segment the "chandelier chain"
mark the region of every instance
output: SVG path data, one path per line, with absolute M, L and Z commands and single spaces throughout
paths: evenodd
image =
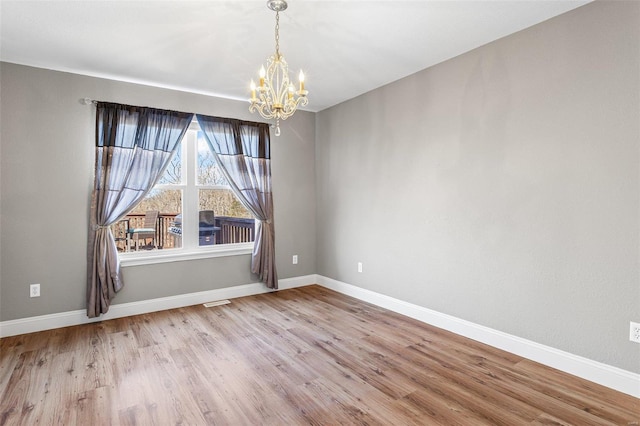
M 280 57 L 279 46 L 279 13 L 277 10 L 276 15 L 276 22 L 275 31 L 276 53 L 276 57 L 279 58 Z

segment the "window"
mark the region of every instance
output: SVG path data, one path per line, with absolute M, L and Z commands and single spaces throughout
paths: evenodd
M 125 260 L 143 257 L 176 260 L 180 258 L 209 257 L 211 253 L 226 254 L 240 252 L 250 252 L 254 238 L 255 221 L 252 215 L 236 197 L 228 183 L 196 122 L 193 122 L 178 147 L 175 154 L 160 180 L 145 198 L 122 220 L 111 227 L 124 264 L 131 264 Z M 149 219 L 149 212 L 158 212 L 157 219 Z

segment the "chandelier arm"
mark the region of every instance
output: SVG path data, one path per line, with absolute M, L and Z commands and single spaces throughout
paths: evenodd
M 286 98 L 288 94 L 288 79 L 285 77 L 279 84 L 278 90 L 276 95 L 278 100 L 279 105 L 285 105 L 286 103 Z
M 251 105 L 250 108 L 250 112 L 254 112 L 257 111 L 263 118 L 267 119 L 271 119 L 276 118 L 276 116 L 271 109 L 272 108 L 266 109 L 265 108 L 265 104 L 261 104 L 263 105 Z
M 304 106 L 308 104 L 308 99 L 305 97 L 299 97 L 294 100 L 292 98 L 292 102 L 287 104 L 286 108 L 283 111 L 281 115 L 281 119 L 284 120 L 289 117 L 293 115 L 299 106 Z

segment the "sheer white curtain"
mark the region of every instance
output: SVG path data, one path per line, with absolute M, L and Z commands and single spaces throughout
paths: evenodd
M 124 286 L 114 238 L 109 227 L 125 216 L 145 197 L 162 175 L 192 119 L 194 114 L 102 102 L 97 102 L 96 129 L 95 178 L 91 201 L 88 249 L 87 310 L 88 317 L 96 317 L 108 311 L 112 297 Z
M 268 124 L 199 115 L 195 115 L 207 142 L 223 172 L 240 201 L 250 210 L 257 220 L 256 235 L 252 257 L 251 270 L 258 275 L 268 288 L 278 288 L 278 282 L 275 261 L 275 233 L 273 221 L 273 209 L 270 162 L 270 141 Z

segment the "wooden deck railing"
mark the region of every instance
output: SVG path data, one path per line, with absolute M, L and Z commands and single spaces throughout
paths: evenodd
M 252 218 L 242 218 L 223 216 L 216 216 L 215 221 L 215 226 L 222 229 L 216 233 L 214 244 L 227 244 L 249 242 L 255 241 L 255 220 Z M 180 247 L 179 238 L 169 232 L 169 227 L 173 225 L 176 217 L 178 213 L 160 213 L 156 225 L 156 241 L 158 249 L 166 249 Z M 137 228 L 143 227 L 145 214 L 130 214 L 112 226 L 112 231 L 116 240 L 116 244 L 119 251 L 126 251 L 127 237 L 127 230 Z
M 221 216 L 215 218 L 215 226 L 222 228 L 217 234 L 216 239 L 216 244 L 225 244 L 249 242 L 253 242 L 255 238 L 255 220 L 253 219 Z

